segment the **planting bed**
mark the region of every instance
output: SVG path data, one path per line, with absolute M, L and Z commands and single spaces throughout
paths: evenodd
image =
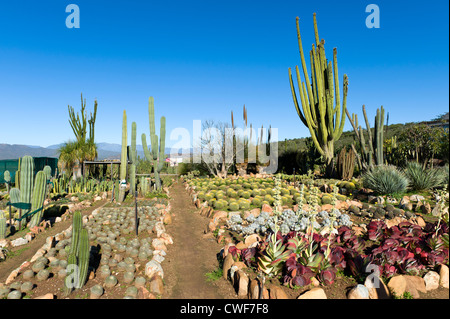
M 334 185 L 322 185 L 321 189 L 332 193 L 320 192 L 310 182 L 310 187 L 285 183 L 276 180 L 272 184 L 272 192 L 280 200 L 281 194 L 292 201 L 275 202 L 263 201 L 260 206 L 251 204 L 258 194 L 258 190 L 265 189 L 270 185 L 270 181 L 251 177 L 245 179 L 241 177 L 223 181 L 187 179 L 185 185 L 201 215 L 210 218 L 208 228 L 219 243 L 225 244 L 218 257 L 223 268 L 224 278 L 229 280 L 241 298 L 259 298 L 259 290 L 264 277 L 265 289 L 261 297 L 266 298 L 319 298 L 318 293 L 327 298 L 339 299 L 408 298 L 448 298 L 448 224 L 438 219 L 440 206 L 431 204 L 435 194 L 414 194 L 397 199 L 391 197 L 373 196 L 370 190 L 358 187 L 353 183 L 335 181 Z M 376 269 L 366 267 L 373 264 L 380 273 L 376 276 L 383 283 L 376 295 L 367 278 Z M 230 201 L 234 203 L 236 185 L 243 185 L 244 190 L 236 195 L 244 197 L 235 201 L 249 203 L 235 210 L 230 210 Z M 338 198 L 337 187 L 343 187 L 338 191 L 349 196 Z M 399 286 L 407 287 L 405 293 Z M 220 200 L 224 205 L 215 205 Z M 342 216 L 347 216 L 343 223 Z
M 138 201 L 138 237 L 135 233 L 135 219 L 134 201 L 120 206 L 113 204 L 108 204 L 96 209 L 88 215 L 83 216 L 83 226 L 89 234 L 89 259 L 88 278 L 84 286 L 70 292 L 64 289 L 66 277 L 71 274 L 67 262 L 72 240 L 72 226 L 54 235 L 46 238 L 46 242 L 34 255 L 31 260 L 25 262 L 11 273 L 0 288 L 1 298 L 16 299 L 43 296 L 48 298 L 155 298 L 163 293 L 163 271 L 161 266 L 168 247 L 172 242 L 172 238 L 165 231 L 163 221 L 170 208 L 166 199 L 154 199 Z

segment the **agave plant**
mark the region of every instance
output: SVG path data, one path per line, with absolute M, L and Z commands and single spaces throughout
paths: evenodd
M 405 192 L 409 184 L 409 180 L 405 174 L 396 167 L 392 165 L 378 165 L 368 169 L 362 176 L 363 183 L 364 187 L 370 188 L 378 194 L 383 195 L 390 195 Z
M 435 168 L 425 168 L 417 162 L 409 162 L 406 166 L 405 170 L 405 174 L 408 178 L 410 182 L 409 187 L 413 190 L 419 191 L 433 189 L 442 186 L 445 182 L 445 176 L 441 169 Z

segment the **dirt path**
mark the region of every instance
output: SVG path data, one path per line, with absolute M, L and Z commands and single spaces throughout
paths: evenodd
M 163 299 L 227 299 L 238 298 L 230 284 L 222 277 L 220 279 L 212 281 L 207 281 L 206 273 L 210 273 L 218 269 L 219 265 L 216 255 L 220 250 L 222 246 L 217 243 L 214 239 L 205 237 L 205 232 L 209 220 L 196 213 L 196 209 L 182 183 L 178 182 L 173 185 L 170 195 L 171 199 L 172 224 L 166 226 L 166 230 L 173 238 L 174 244 L 169 246 L 166 259 L 163 263 L 165 287 L 165 291 L 163 295 Z

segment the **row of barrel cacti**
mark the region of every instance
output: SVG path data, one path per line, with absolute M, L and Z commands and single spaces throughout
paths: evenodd
M 158 136 L 155 131 L 155 121 L 154 98 L 150 96 L 148 108 L 149 116 L 150 136 L 151 148 L 149 149 L 147 145 L 146 135 L 142 134 L 141 138 L 144 152 L 146 159 L 152 163 L 155 181 L 155 186 L 156 190 L 160 190 L 162 186 L 160 177 L 159 175 L 165 164 L 165 147 L 166 121 L 164 116 L 161 117 L 160 122 L 160 135 L 158 141 Z M 124 200 L 125 194 L 126 177 L 127 173 L 128 161 L 130 165 L 128 170 L 130 186 L 130 192 L 135 195 L 137 182 L 136 177 L 137 156 L 136 147 L 136 123 L 132 121 L 131 132 L 131 146 L 127 146 L 127 117 L 125 109 L 123 113 L 122 132 L 122 149 L 121 154 L 119 196 L 117 198 L 120 202 Z M 148 180 L 142 177 L 139 181 L 143 184 L 140 187 L 142 195 L 145 195 L 149 190 Z

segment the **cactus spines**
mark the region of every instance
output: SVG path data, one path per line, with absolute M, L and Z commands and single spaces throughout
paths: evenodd
M 139 183 L 141 195 L 144 196 L 148 193 L 149 189 L 149 185 L 148 181 L 146 177 L 142 176 L 140 179 L 140 185 Z
M 120 182 L 119 197 L 117 198 L 118 202 L 123 202 L 123 201 L 125 197 L 126 179 L 127 167 L 127 119 L 126 112 L 124 109 L 123 113 L 122 132 L 122 147 L 121 152 L 120 175 Z
M 136 123 L 132 121 L 131 140 L 131 146 L 129 149 L 129 158 L 131 162 L 130 167 L 129 175 L 130 181 L 130 189 L 133 195 L 135 195 L 136 189 L 136 167 L 137 163 L 136 142 Z
M 21 158 L 20 177 L 20 202 L 27 203 L 31 203 L 32 194 L 33 186 L 34 164 L 34 159 L 30 156 L 25 156 Z M 30 211 L 25 209 L 24 214 Z
M 353 150 L 354 149 L 351 149 L 347 152 L 345 147 L 343 147 L 338 156 L 337 161 L 337 171 L 338 173 L 340 178 L 344 180 L 349 180 L 352 178 L 354 170 L 355 160 L 355 154 Z
M 337 51 L 335 47 L 333 50 L 333 62 L 327 60 L 325 55 L 324 40 L 319 41 L 316 17 L 314 12 L 315 43 L 310 52 L 311 82 L 308 73 L 302 45 L 299 24 L 299 18 L 296 18 L 298 43 L 305 82 L 302 81 L 298 66 L 296 66 L 296 70 L 300 100 L 299 104 L 293 80 L 291 70 L 289 67 L 289 77 L 293 100 L 297 113 L 304 125 L 308 127 L 314 144 L 318 151 L 324 158 L 327 169 L 327 175 L 331 175 L 333 169 L 334 147 L 334 142 L 338 140 L 342 134 L 345 122 L 345 113 L 347 100 L 348 82 L 348 77 L 344 73 L 343 84 L 343 99 L 341 105 L 341 100 L 338 73 L 337 56 Z
M 79 280 L 78 285 L 79 283 L 78 288 L 81 288 L 85 283 L 87 278 L 89 262 L 90 251 L 89 238 L 87 229 L 83 228 L 81 231 L 79 240 L 78 257 Z
M 4 173 L 4 178 L 6 186 L 6 188 L 9 195 L 10 189 L 11 176 L 9 170 L 5 170 Z
M 47 180 L 50 180 L 52 176 L 51 173 L 52 170 L 50 166 L 49 165 L 45 165 L 47 166 L 44 166 L 43 170 L 45 174 Z
M 75 254 L 76 253 L 70 253 L 68 257 L 67 275 L 64 282 L 64 295 L 68 296 L 73 289 L 74 287 L 78 285 L 79 279 L 79 273 L 77 263 L 77 258 Z
M 0 239 L 5 239 L 6 237 L 6 219 L 5 215 L 1 210 L 0 213 Z
M 70 253 L 72 254 L 78 255 L 78 244 L 82 227 L 82 216 L 80 211 L 76 211 L 73 213 L 72 230 L 72 237 L 70 249 Z
M 36 175 L 33 192 L 32 197 L 32 202 L 31 211 L 34 211 L 40 208 L 43 208 L 34 214 L 31 219 L 30 227 L 38 226 L 41 221 L 44 212 L 43 207 L 46 194 L 47 183 L 47 179 L 46 175 L 43 171 L 39 171 Z
M 373 133 L 369 123 L 365 107 L 365 104 L 362 107 L 368 138 L 367 142 L 363 130 L 359 124 L 357 115 L 355 114 L 350 115 L 347 109 L 346 112 L 348 118 L 353 128 L 360 145 L 361 154 L 360 159 L 358 156 L 358 163 L 361 169 L 366 169 L 374 165 L 379 165 L 383 164 L 384 158 L 383 151 L 384 133 L 384 116 L 385 112 L 383 106 L 379 109 L 377 111 L 375 118 L 374 132 Z M 353 150 L 354 146 L 352 146 Z
M 16 203 L 20 202 L 20 190 L 17 188 L 12 188 L 10 191 L 10 202 L 12 203 Z
M 154 100 L 151 96 L 149 99 L 149 107 L 148 105 L 149 113 L 150 141 L 151 143 L 151 154 L 147 146 L 146 138 L 145 134 L 142 134 L 142 142 L 144 153 L 146 157 L 153 165 L 154 172 L 155 178 L 155 182 L 156 190 L 160 191 L 161 187 L 161 181 L 159 175 L 164 165 L 165 161 L 165 137 L 166 121 L 164 116 L 161 117 L 160 122 L 160 133 L 159 146 L 158 143 L 158 136 L 156 135 L 155 128 Z

